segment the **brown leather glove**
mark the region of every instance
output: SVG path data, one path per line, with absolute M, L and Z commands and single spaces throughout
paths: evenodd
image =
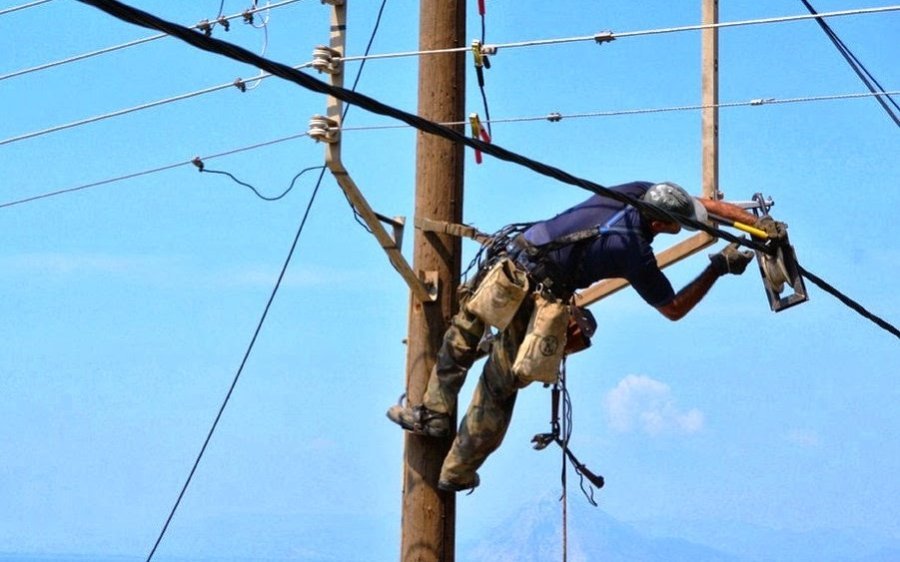
M 769 215 L 764 215 L 755 222 L 753 226 L 758 229 L 765 231 L 769 239 L 777 243 L 785 240 L 787 235 L 786 231 L 787 226 L 784 222 L 776 221 Z
M 745 270 L 749 262 L 753 259 L 754 255 L 753 251 L 742 251 L 737 243 L 731 243 L 718 253 L 709 255 L 710 263 L 720 276 L 730 273 L 736 275 L 742 274 Z

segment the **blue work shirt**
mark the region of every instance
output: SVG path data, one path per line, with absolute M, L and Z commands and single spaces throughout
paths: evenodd
M 534 224 L 524 234 L 525 239 L 537 247 L 569 234 L 595 227 L 603 231 L 602 235 L 548 252 L 547 257 L 570 276 L 570 280 L 577 289 L 585 288 L 600 280 L 610 278 L 625 278 L 649 305 L 656 307 L 670 303 L 675 295 L 672 285 L 658 267 L 651 245 L 653 236 L 648 223 L 634 207 L 607 197 L 596 195 L 548 220 Z M 639 199 L 654 184 L 650 182 L 632 182 L 609 188 L 614 191 Z

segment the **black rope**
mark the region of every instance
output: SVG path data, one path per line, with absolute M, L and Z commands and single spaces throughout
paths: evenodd
M 273 75 L 292 82 L 314 92 L 329 95 L 372 112 L 399 120 L 417 129 L 478 150 L 502 160 L 523 166 L 540 174 L 632 206 L 646 213 L 654 213 L 667 219 L 740 245 L 768 254 L 774 252 L 771 248 L 750 239 L 738 236 L 688 217 L 669 213 L 628 195 L 614 191 L 597 183 L 577 177 L 563 170 L 512 152 L 498 145 L 470 137 L 461 132 L 459 127 L 453 128 L 436 123 L 393 107 L 363 94 L 328 84 L 287 65 L 270 60 L 232 44 L 167 21 L 114 0 L 77 0 L 83 3 L 93 6 L 121 20 L 169 34 L 203 50 L 214 53 L 255 66 Z
M 266 196 L 261 193 L 253 186 L 236 178 L 234 175 L 226 171 L 204 169 L 199 170 L 204 173 L 210 173 L 224 175 L 229 177 L 235 182 L 248 188 L 254 192 L 257 197 L 266 201 L 276 201 L 281 199 L 287 195 L 293 188 L 297 180 L 305 173 L 312 170 L 325 168 L 323 166 L 307 167 L 296 174 L 290 183 L 289 187 L 283 192 L 276 196 Z
M 835 288 L 820 278 L 808 271 L 798 264 L 797 267 L 802 276 L 818 286 L 864 317 L 900 339 L 900 331 L 896 327 L 865 309 L 862 305 L 851 299 Z
M 817 17 L 816 21 L 851 67 L 858 76 L 872 93 L 876 94 L 875 99 L 881 105 L 897 126 L 900 126 L 900 119 L 887 104 L 883 98 L 887 98 L 896 109 L 900 110 L 900 106 L 886 92 L 879 82 L 869 72 L 837 35 L 823 18 Z M 801 0 L 804 5 L 813 16 L 819 14 L 807 0 Z

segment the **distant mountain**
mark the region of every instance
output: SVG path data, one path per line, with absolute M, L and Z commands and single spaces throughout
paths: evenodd
M 724 553 L 713 548 L 677 538 L 655 538 L 644 534 L 632 527 L 614 519 L 599 508 L 584 507 L 584 501 L 579 497 L 570 501 L 567 541 L 567 558 L 569 562 L 746 562 L 742 558 Z M 559 502 L 554 498 L 544 498 L 506 520 L 497 527 L 487 530 L 484 536 L 473 544 L 458 550 L 460 562 L 548 562 L 562 559 L 562 525 Z
M 569 497 L 567 557 L 570 562 L 900 562 L 900 541 L 863 532 L 821 530 L 802 533 L 776 530 L 734 522 L 658 521 L 644 521 L 627 524 L 612 518 L 600 508 L 590 507 L 581 497 Z M 485 529 L 480 538 L 457 549 L 459 562 L 550 562 L 562 560 L 562 533 L 561 508 L 558 498 L 543 498 L 528 506 L 496 527 Z

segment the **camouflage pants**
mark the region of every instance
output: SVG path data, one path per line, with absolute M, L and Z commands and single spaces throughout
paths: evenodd
M 518 349 L 524 338 L 533 306 L 531 299 L 526 298 L 509 326 L 495 338 L 467 411 L 461 422 L 451 449 L 443 463 L 440 479 L 460 484 L 471 483 L 477 470 L 491 453 L 499 447 L 509 426 L 518 390 L 529 383 L 516 378 L 511 371 Z M 480 356 L 477 347 L 484 332 L 484 323 L 462 308 L 453 318 L 437 355 L 437 361 L 430 375 L 423 403 L 430 410 L 451 414 L 456 408 L 458 394 L 473 363 Z

